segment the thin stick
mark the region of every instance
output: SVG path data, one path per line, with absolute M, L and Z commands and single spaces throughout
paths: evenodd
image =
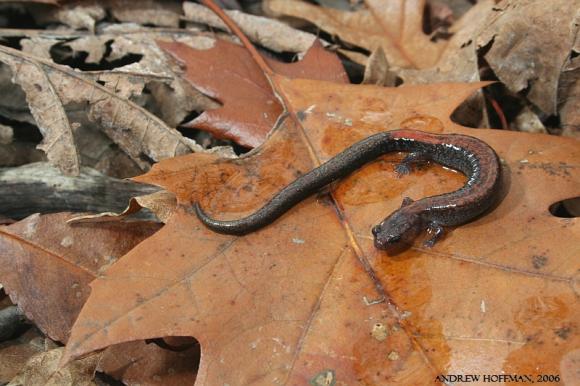
M 497 101 L 493 98 L 489 96 L 488 95 L 488 99 L 497 115 L 498 115 L 503 130 L 509 130 L 509 125 L 505 116 L 502 109 Z

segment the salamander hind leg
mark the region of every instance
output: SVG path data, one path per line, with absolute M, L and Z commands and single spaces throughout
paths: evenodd
M 412 152 L 405 157 L 395 168 L 395 171 L 399 178 L 405 175 L 410 174 L 413 165 L 423 163 L 428 161 L 431 159 L 430 155 L 424 152 Z
M 430 248 L 443 236 L 444 232 L 444 230 L 443 226 L 438 223 L 434 221 L 431 221 L 427 226 L 427 230 L 430 235 L 431 235 L 431 238 L 424 242 L 424 246 Z

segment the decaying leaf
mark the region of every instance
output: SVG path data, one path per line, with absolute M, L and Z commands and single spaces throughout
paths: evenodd
M 60 360 L 63 354 L 64 348 L 55 348 L 51 350 L 36 354 L 30 359 L 22 370 L 8 385 L 13 386 L 41 385 L 52 386 L 82 386 L 97 385 L 92 381 L 97 364 L 100 358 L 100 354 L 92 355 L 86 358 L 71 362 L 64 367 L 59 367 Z
M 494 8 L 495 15 L 488 21 L 488 25 L 476 41 L 479 46 L 491 45 L 484 57 L 500 80 L 514 93 L 525 91 L 527 98 L 548 115 L 557 113 L 557 94 L 558 82 L 562 68 L 573 47 L 580 25 L 580 8 L 577 0 L 553 0 L 549 4 L 532 0 L 504 0 Z
M 63 107 L 63 102 L 50 78 L 41 64 L 33 60 L 25 58 L 21 55 L 12 55 L 6 52 L 17 51 L 1 47 L 0 52 L 0 60 L 11 67 L 13 74 L 13 81 L 21 86 L 26 94 L 27 101 L 36 122 L 43 135 L 44 139 L 39 148 L 45 152 L 49 161 L 67 175 L 78 175 L 80 171 L 80 163 L 79 156 L 76 150 L 72 129 Z
M 577 36 L 576 46 L 574 50 L 577 56 L 568 60 L 564 68 L 559 81 L 558 90 L 558 109 L 561 121 L 562 135 L 580 138 L 580 109 L 578 108 L 580 105 L 580 58 L 577 53 L 580 53 L 580 40 Z
M 205 129 L 219 137 L 231 139 L 244 146 L 255 147 L 262 143 L 273 126 L 283 109 L 273 92 L 267 79 L 248 53 L 242 46 L 218 39 L 211 48 L 203 50 L 193 49 L 183 44 L 163 42 L 158 43 L 164 50 L 185 63 L 186 67 L 185 78 L 195 87 L 211 97 L 219 100 L 224 105 L 220 108 L 206 111 L 184 126 Z M 347 83 L 347 77 L 341 64 L 336 55 L 324 50 L 320 44 L 315 43 L 301 61 L 289 64 L 265 58 L 268 63 L 276 72 L 290 77 L 303 78 L 312 78 Z M 232 62 L 240 65 L 232 66 Z
M 175 195 L 164 190 L 160 191 L 145 195 L 132 198 L 124 211 L 120 213 L 106 212 L 93 215 L 89 215 L 79 216 L 68 220 L 68 224 L 83 223 L 103 222 L 114 221 L 121 221 L 130 215 L 139 212 L 141 209 L 146 208 L 153 212 L 160 221 L 166 223 L 174 212 L 177 204 Z
M 45 129 L 45 143 L 44 147 L 48 151 L 58 147 L 63 149 L 49 153 L 49 160 L 53 152 L 59 161 L 54 161 L 62 170 L 71 174 L 78 174 L 79 166 L 69 122 L 62 106 L 74 102 L 88 103 L 88 118 L 99 123 L 103 131 L 141 167 L 147 169 L 152 161 L 187 153 L 201 148 L 191 141 L 185 138 L 176 130 L 168 127 L 165 123 L 144 109 L 104 87 L 89 80 L 79 73 L 46 60 L 30 56 L 14 49 L 2 46 L 0 50 L 0 59 L 13 67 L 16 80 L 19 75 L 18 68 L 25 66 L 36 72 L 44 82 L 31 84 L 22 80 L 24 90 L 38 124 Z M 50 99 L 54 103 L 46 103 Z M 53 131 L 48 129 L 54 127 Z
M 578 221 L 552 216 L 547 209 L 552 203 L 578 193 L 577 143 L 561 138 L 492 130 L 470 130 L 452 123 L 448 117 L 459 103 L 482 84 L 446 84 L 402 87 L 394 89 L 303 80 L 288 80 L 276 76 L 272 79 L 296 115 L 283 121 L 265 144 L 248 156 L 229 161 L 201 153 L 160 162 L 138 181 L 157 184 L 176 194 L 180 206 L 163 229 L 128 253 L 92 283 L 92 292 L 73 328 L 66 355 L 67 359 L 123 341 L 176 335 L 196 337 L 203 348 L 197 384 L 316 384 L 429 384 L 439 374 L 468 373 L 508 373 L 535 374 L 541 359 L 543 373 L 561 373 L 560 363 L 574 353 L 579 344 L 577 290 L 571 285 L 578 270 Z M 307 199 L 269 226 L 241 238 L 217 234 L 206 229 L 191 211 L 192 202 L 199 201 L 211 215 L 222 219 L 240 218 L 262 206 L 277 191 L 300 175 L 353 143 L 376 132 L 398 127 L 477 136 L 493 146 L 503 160 L 507 195 L 496 210 L 474 222 L 455 229 L 431 250 L 415 245 L 393 257 L 374 248 L 370 228 L 400 205 L 403 196 L 418 198 L 456 189 L 462 184 L 462 176 L 434 165 L 404 178 L 396 179 L 392 163 L 401 158 L 395 155 L 379 158 L 336 185 L 331 198 L 319 196 Z M 387 328 L 386 338 L 372 336 L 379 323 Z M 545 189 L 539 180 L 559 189 Z
M 236 10 L 226 11 L 227 15 L 237 24 L 248 38 L 254 42 L 270 49 L 276 52 L 292 52 L 303 53 L 310 49 L 317 38 L 315 35 L 292 28 L 281 22 L 267 18 L 244 13 Z M 207 24 L 213 27 L 225 30 L 229 30 L 220 18 L 215 15 L 211 10 L 201 5 L 191 2 L 183 2 L 183 10 L 186 17 L 190 20 L 199 23 Z
M 479 72 L 476 41 L 495 5 L 495 0 L 480 0 L 451 27 L 450 31 L 453 35 L 443 50 L 439 59 L 432 68 L 420 69 L 396 69 L 396 73 L 408 84 L 423 84 L 443 82 L 471 82 L 480 81 Z
M 57 7 L 53 7 L 43 12 L 35 12 L 34 15 L 38 23 L 43 24 L 51 23 L 56 21 L 75 29 L 87 29 L 92 32 L 94 32 L 96 21 L 103 19 L 106 15 L 105 9 L 97 3 L 89 4 L 61 4 Z
M 0 227 L 0 275 L 10 296 L 43 331 L 55 339 L 66 342 L 72 325 L 89 292 L 89 283 L 122 255 L 158 230 L 161 225 L 148 222 L 121 222 L 106 224 L 92 224 L 68 225 L 66 221 L 75 215 L 63 213 L 53 215 L 33 216 L 7 227 Z M 127 384 L 174 385 L 192 384 L 195 377 L 195 369 L 192 363 L 198 357 L 195 348 L 178 353 L 140 342 L 133 342 L 126 345 L 120 345 L 104 352 L 98 369 L 123 381 Z M 26 346 L 23 353 L 32 353 L 31 349 Z M 4 351 L 0 345 L 0 359 Z
M 370 84 L 380 86 L 394 87 L 396 85 L 397 75 L 391 70 L 383 50 L 380 46 L 370 55 L 366 66 L 362 83 L 365 84 Z
M 319 7 L 302 0 L 264 0 L 264 8 L 274 14 L 296 17 L 310 21 L 329 33 L 338 36 L 345 41 L 362 47 L 372 52 L 378 47 L 382 47 L 389 62 L 398 67 L 425 68 L 434 65 L 446 43 L 444 41 L 432 42 L 422 31 L 423 10 L 425 5 L 425 0 L 369 0 L 365 2 L 367 8 L 351 12 L 347 12 L 336 9 Z
M 111 14 L 117 19 L 123 22 L 131 22 L 146 25 L 152 25 L 164 27 L 169 27 L 178 28 L 181 16 L 181 11 L 179 3 L 175 2 L 148 0 L 140 0 L 136 8 L 134 1 L 126 0 L 118 0 L 110 3 Z

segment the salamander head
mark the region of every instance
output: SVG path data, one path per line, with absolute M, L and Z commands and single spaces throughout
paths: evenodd
M 372 233 L 374 237 L 374 244 L 377 249 L 385 249 L 401 241 L 410 241 L 422 230 L 423 221 L 420 215 L 413 213 L 405 208 L 401 208 L 390 215 L 372 229 Z

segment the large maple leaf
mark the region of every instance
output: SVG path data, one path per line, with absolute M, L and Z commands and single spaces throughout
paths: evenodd
M 175 335 L 196 337 L 201 342 L 202 356 L 197 385 L 233 384 L 432 384 L 439 374 L 476 373 L 574 374 L 563 364 L 577 360 L 579 307 L 573 282 L 578 269 L 577 220 L 553 217 L 547 209 L 552 203 L 578 194 L 579 186 L 576 161 L 580 155 L 577 142 L 555 137 L 490 130 L 473 130 L 456 125 L 448 118 L 458 104 L 483 84 L 444 84 L 390 88 L 348 85 L 272 77 L 286 103 L 291 116 L 281 122 L 264 145 L 238 160 L 224 160 L 208 154 L 195 154 L 163 161 L 137 180 L 158 185 L 176 194 L 180 207 L 162 230 L 136 247 L 91 284 L 93 289 L 72 331 L 66 354 L 69 358 L 125 341 Z M 456 229 L 430 250 L 417 245 L 392 257 L 374 248 L 369 229 L 401 204 L 402 196 L 417 198 L 452 190 L 463 184 L 461 175 L 434 165 L 403 178 L 395 178 L 393 163 L 401 157 L 390 154 L 370 163 L 336 185 L 331 194 L 308 198 L 274 223 L 243 238 L 217 234 L 203 227 L 190 208 L 198 200 L 213 217 L 238 218 L 256 210 L 283 186 L 355 142 L 377 132 L 401 127 L 475 135 L 492 145 L 504 161 L 506 198 L 492 213 Z

